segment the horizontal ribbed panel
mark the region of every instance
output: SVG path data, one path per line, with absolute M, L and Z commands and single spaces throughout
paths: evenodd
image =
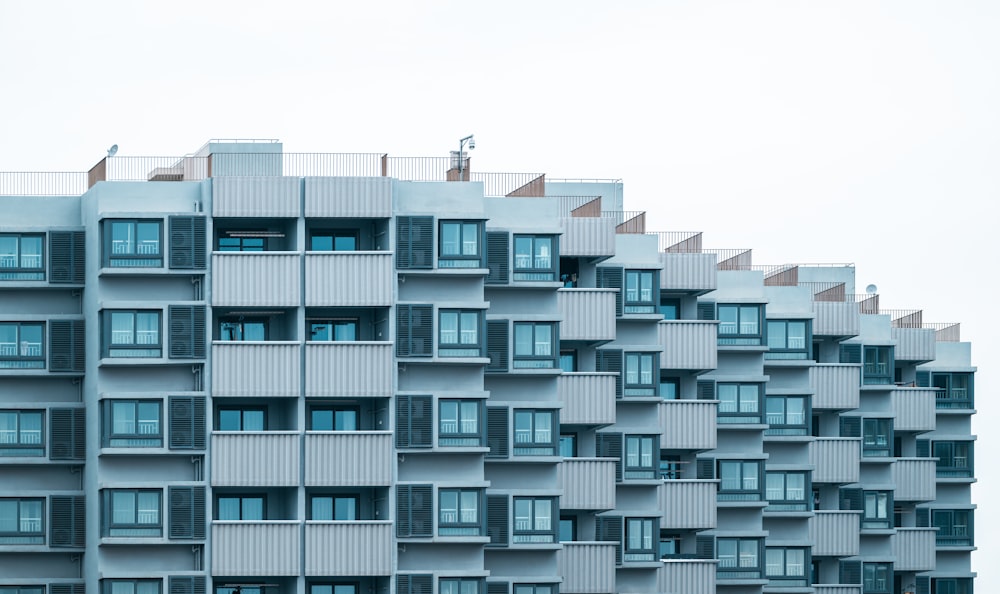
M 393 303 L 393 292 L 396 284 L 393 266 L 393 255 L 389 252 L 332 252 L 306 254 L 306 306 L 387 306 Z
M 559 399 L 563 406 L 560 412 L 560 424 L 607 425 L 614 424 L 616 417 L 616 374 L 606 373 L 564 373 L 557 378 L 557 386 Z
M 813 335 L 818 336 L 856 336 L 860 334 L 860 316 L 857 302 L 831 302 L 815 301 L 813 304 L 816 317 L 813 322 Z
M 717 368 L 717 353 L 718 349 L 717 326 L 715 322 L 683 320 L 684 321 L 663 321 L 658 324 L 658 339 L 664 350 L 660 357 L 660 369 L 699 370 L 712 370 Z
M 236 576 L 294 576 L 300 573 L 300 521 L 281 521 L 212 522 L 212 570 L 213 575 Z
M 658 507 L 663 514 L 660 520 L 660 528 L 665 529 L 712 529 L 716 527 L 717 519 L 716 507 L 717 482 L 712 480 L 665 480 L 658 488 Z
M 560 340 L 605 341 L 615 340 L 616 335 L 616 291 L 607 289 L 560 289 L 557 294 L 559 312 L 563 319 L 560 326 Z
M 716 562 L 712 560 L 678 559 L 671 559 L 665 561 L 663 566 L 658 570 L 657 580 L 658 584 L 657 592 L 668 594 L 716 594 Z
M 615 250 L 615 219 L 608 217 L 593 218 L 587 217 L 572 217 L 560 219 L 563 234 L 560 239 L 560 256 L 612 256 Z
M 392 216 L 392 179 L 387 177 L 305 177 L 304 181 L 305 199 L 305 217 L 387 218 Z
M 260 177 L 213 177 L 213 217 L 300 217 L 300 179 L 296 177 L 262 176 Z
M 813 543 L 812 556 L 854 556 L 859 554 L 860 520 L 861 511 L 816 511 L 814 517 L 809 519 L 809 537 Z
M 818 438 L 809 445 L 810 462 L 815 468 L 813 475 L 813 483 L 830 483 L 845 484 L 859 482 L 860 438 Z
M 395 462 L 392 433 L 387 431 L 371 432 L 346 432 L 307 433 L 305 439 L 305 486 L 377 486 L 390 485 L 392 481 L 392 469 Z
M 896 341 L 894 357 L 898 361 L 931 361 L 935 359 L 936 347 L 936 330 L 929 328 L 891 328 L 891 338 Z
M 669 290 L 698 291 L 696 292 L 715 290 L 717 286 L 717 255 L 713 253 L 660 253 L 660 260 L 664 266 L 660 278 L 661 288 Z
M 238 433 L 213 433 L 211 439 L 211 485 L 216 486 L 297 486 L 299 482 L 299 463 L 300 455 L 299 434 L 295 432 L 240 432 Z
M 566 458 L 559 464 L 559 483 L 563 493 L 559 503 L 562 509 L 608 510 L 615 508 L 616 478 L 616 463 L 615 459 L 593 458 Z
M 306 396 L 366 397 L 389 397 L 393 392 L 393 380 L 395 376 L 395 366 L 393 356 L 393 344 L 389 342 L 333 342 L 329 343 L 307 343 L 306 348 Z
M 814 594 L 862 594 L 862 587 L 859 585 L 847 585 L 827 584 L 825 585 L 813 585 Z
M 892 537 L 892 549 L 895 557 L 894 570 L 901 571 L 930 571 L 936 569 L 936 537 L 937 529 L 931 528 L 897 528 L 895 533 Z
M 600 542 L 564 542 L 557 555 L 558 563 L 558 573 L 564 580 L 560 586 L 560 592 L 566 594 L 610 594 L 616 592 L 615 567 L 615 544 Z
M 659 403 L 658 416 L 662 433 L 660 437 L 661 449 L 689 449 L 700 450 L 715 449 L 717 445 L 717 402 L 700 400 L 670 400 Z
M 212 388 L 214 396 L 267 396 L 298 397 L 300 390 L 300 347 L 299 343 L 229 342 L 215 342 L 212 347 Z
M 931 501 L 936 499 L 936 463 L 934 459 L 911 459 L 899 458 L 893 465 L 893 472 L 896 489 L 894 496 L 896 501 Z
M 394 550 L 392 526 L 392 521 L 352 521 L 350 522 L 307 522 L 305 529 L 306 544 L 305 548 L 306 576 L 391 576 Z
M 893 410 L 895 414 L 894 429 L 898 431 L 933 431 L 936 426 L 936 391 L 929 389 L 896 389 L 891 394 Z
M 823 409 L 844 410 L 858 408 L 860 396 L 860 366 L 856 365 L 824 364 L 818 364 L 810 368 L 810 381 L 814 393 L 812 405 L 812 409 Z
M 299 255 L 295 253 L 279 252 L 217 252 L 212 254 L 212 304 L 217 306 L 300 306 L 300 281 L 301 275 Z

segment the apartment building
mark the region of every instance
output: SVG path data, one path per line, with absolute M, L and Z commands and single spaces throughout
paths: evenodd
M 920 310 L 885 310 L 877 293 L 858 290 L 851 264 L 759 266 L 747 250 L 704 249 L 701 233 L 647 232 L 644 213 L 625 211 L 620 180 L 548 180 L 544 175 L 477 173 L 462 153 L 445 160 L 285 153 L 280 142 L 213 141 L 191 156 L 169 159 L 108 157 L 81 174 L 0 174 L 0 524 L 0 594 L 757 594 L 972 594 L 974 372 L 969 343 L 961 342 L 957 324 L 924 324 Z

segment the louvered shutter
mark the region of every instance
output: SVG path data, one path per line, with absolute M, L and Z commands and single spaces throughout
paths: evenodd
M 509 495 L 488 495 L 486 496 L 487 516 L 487 533 L 490 538 L 490 546 L 504 547 L 509 545 Z
M 168 594 L 205 594 L 206 590 L 206 580 L 205 576 L 169 576 L 168 581 Z
M 205 539 L 205 488 L 193 486 L 168 487 L 169 509 L 169 539 Z
M 396 269 L 432 269 L 433 257 L 433 217 L 427 216 L 412 216 L 410 217 L 398 217 L 396 228 Z
M 486 407 L 486 413 L 487 428 L 486 426 L 487 442 L 490 450 L 485 456 L 489 458 L 509 458 L 509 407 Z
M 715 551 L 715 537 L 708 535 L 696 535 L 696 558 L 701 559 L 714 559 L 716 554 Z
M 714 301 L 699 301 L 697 304 L 697 320 L 711 321 L 716 319 L 716 305 Z
M 172 305 L 168 307 L 169 325 L 169 358 L 176 359 L 198 359 L 205 358 L 206 352 L 206 306 L 182 305 Z
M 169 268 L 174 269 L 204 270 L 206 266 L 206 220 L 204 216 L 170 216 L 168 220 L 168 230 L 170 242 L 169 249 Z
M 915 594 L 931 594 L 931 580 L 930 576 L 922 575 L 917 575 L 915 578 Z M 971 592 L 971 587 L 969 591 Z
M 716 399 L 715 380 L 698 380 L 696 384 L 697 398 L 701 400 L 712 400 Z
M 716 460 L 709 458 L 700 458 L 695 461 L 697 465 L 696 470 L 698 479 L 707 480 L 716 479 Z
M 861 561 L 851 560 L 841 560 L 839 570 L 839 583 L 843 585 L 856 585 L 862 583 L 861 576 Z
M 857 364 L 862 364 L 862 345 L 858 344 L 840 344 L 840 363 Z
M 86 532 L 86 514 L 85 497 L 81 496 L 51 496 L 49 500 L 50 510 L 50 537 L 49 546 L 54 548 L 59 547 L 84 547 Z
M 600 432 L 596 434 L 596 446 L 598 457 L 615 458 L 616 482 L 622 482 L 623 478 L 622 458 L 623 450 L 623 433 Z
M 49 594 L 86 594 L 86 587 L 85 583 L 54 583 L 49 585 Z
M 623 524 L 623 518 L 619 516 L 596 516 L 596 524 L 597 540 L 603 542 L 611 542 L 615 543 L 615 557 L 616 565 L 621 566 L 623 561 L 622 548 Z
M 504 581 L 488 581 L 486 584 L 486 594 L 509 594 L 510 590 L 510 582 Z
M 85 284 L 85 231 L 50 231 L 49 236 L 49 283 Z
M 917 387 L 931 387 L 931 373 L 928 371 L 922 371 L 918 370 L 916 373 L 916 379 L 915 383 Z
M 397 537 L 426 537 L 433 536 L 433 512 L 432 485 L 397 485 Z
M 925 528 L 930 526 L 930 510 L 927 508 L 923 508 L 919 507 L 915 509 L 915 523 L 916 527 L 923 527 Z
M 50 460 L 85 460 L 86 448 L 85 432 L 86 428 L 86 413 L 84 408 L 54 408 L 50 410 L 49 455 Z
M 508 284 L 510 271 L 509 240 L 510 235 L 508 232 L 486 231 L 486 260 L 489 271 L 484 284 Z
M 931 449 L 929 440 L 916 440 L 916 457 L 927 458 L 931 457 Z
M 398 357 L 433 356 L 433 305 L 397 305 L 397 316 L 396 353 Z
M 623 359 L 623 351 L 619 349 L 600 349 L 595 351 L 596 355 L 596 370 L 600 372 L 617 373 L 615 382 L 617 398 L 622 398 L 623 394 L 623 379 L 622 375 Z
M 204 449 L 206 440 L 206 426 L 205 399 L 201 397 L 185 396 L 171 396 L 168 401 L 169 415 L 169 449 Z
M 397 574 L 396 578 L 397 582 L 397 594 L 432 594 L 433 590 L 433 574 Z
M 487 353 L 490 360 L 485 369 L 488 372 L 507 372 L 509 369 L 509 320 L 487 320 L 486 325 Z
M 842 488 L 840 491 L 840 510 L 845 511 L 849 510 L 856 511 L 862 511 L 863 509 L 864 498 L 862 489 L 857 488 Z
M 840 417 L 840 437 L 852 437 L 856 438 L 861 436 L 862 419 L 859 417 Z
M 398 448 L 431 447 L 433 443 L 433 398 L 428 395 L 396 395 L 396 444 Z
M 624 269 L 621 267 L 596 267 L 596 283 L 598 288 L 609 288 L 618 289 L 616 296 L 616 315 L 620 318 L 623 314 L 623 287 Z
M 84 320 L 51 320 L 49 324 L 49 372 L 85 372 L 86 337 Z

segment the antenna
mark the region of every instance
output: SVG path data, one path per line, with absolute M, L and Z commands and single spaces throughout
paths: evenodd
M 115 156 L 119 148 L 117 144 L 113 144 L 107 151 L 107 157 L 111 157 Z
M 877 286 L 874 284 L 869 284 L 866 288 L 866 293 L 870 295 L 877 293 Z

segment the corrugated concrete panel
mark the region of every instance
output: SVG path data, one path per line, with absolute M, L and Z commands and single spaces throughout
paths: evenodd
M 717 323 L 712 321 L 673 320 L 658 322 L 658 342 L 665 347 L 660 359 L 660 369 L 695 370 L 713 370 L 717 368 L 717 354 L 718 350 Z
M 587 372 L 585 373 L 564 373 L 557 378 L 557 390 L 563 407 L 560 412 L 560 424 L 609 425 L 616 421 L 616 398 L 615 394 L 616 374 Z
M 895 501 L 931 501 L 936 499 L 936 460 L 927 458 L 898 458 L 893 465 L 894 482 L 896 486 L 894 497 Z
M 930 328 L 891 328 L 891 337 L 896 342 L 894 357 L 896 361 L 931 361 L 935 359 L 936 331 Z
M 690 529 L 699 530 L 717 528 L 717 480 L 666 480 L 658 487 L 658 498 L 659 508 L 662 513 L 659 526 L 663 529 Z
M 392 304 L 396 281 L 393 266 L 392 252 L 331 252 L 306 254 L 306 306 L 352 306 L 359 307 L 388 306 Z
M 660 252 L 659 257 L 663 267 L 660 277 L 661 288 L 667 290 L 705 292 L 715 290 L 717 286 L 717 255 L 713 253 L 664 253 Z
M 301 547 L 300 532 L 302 524 L 296 520 L 284 521 L 254 521 L 212 522 L 212 561 L 211 570 L 214 575 L 231 576 L 299 576 L 301 560 Z
M 560 340 L 603 341 L 615 340 L 616 335 L 616 297 L 617 291 L 608 289 L 581 289 L 572 288 L 557 290 L 558 310 L 563 319 L 560 325 Z
M 559 465 L 559 484 L 563 492 L 559 505 L 564 509 L 605 510 L 614 509 L 616 498 L 616 460 L 607 458 L 566 458 Z
M 810 443 L 809 447 L 810 463 L 814 466 L 813 483 L 830 483 L 845 484 L 859 482 L 859 467 L 861 438 L 835 438 L 821 437 Z
M 387 397 L 392 395 L 395 370 L 393 355 L 393 344 L 389 342 L 340 342 L 318 343 L 314 342 L 306 344 L 306 396 L 357 397 Z
M 813 544 L 812 552 L 813 556 L 832 556 L 841 557 L 858 555 L 860 547 L 860 511 L 816 511 L 814 516 L 809 519 L 809 537 Z
M 658 570 L 657 579 L 658 584 L 657 593 L 662 594 L 716 594 L 716 573 L 717 562 L 713 560 L 687 559 L 669 559 L 663 561 L 663 566 Z
M 305 549 L 305 575 L 310 576 L 391 576 L 394 552 L 393 533 L 393 521 L 314 522 L 310 520 L 305 527 L 306 544 Z
M 218 341 L 212 344 L 212 384 L 213 396 L 238 396 L 295 397 L 300 396 L 300 344 L 291 342 L 224 342 Z
M 891 394 L 893 410 L 895 414 L 894 425 L 894 430 L 913 431 L 933 431 L 936 426 L 936 391 L 931 389 L 914 388 L 906 388 L 902 389 L 896 388 Z
M 862 585 L 849 585 L 827 584 L 821 584 L 819 585 L 813 585 L 814 594 L 862 594 Z
M 616 593 L 615 544 L 610 542 L 564 542 L 557 555 L 558 563 L 558 573 L 564 580 L 560 586 L 560 592 L 567 594 L 611 594 Z
M 387 218 L 392 216 L 392 179 L 388 177 L 305 177 L 304 181 L 305 201 L 305 217 L 344 218 Z
M 249 217 L 276 218 L 299 217 L 301 212 L 300 181 L 298 177 L 263 176 L 259 177 L 213 177 L 212 213 L 214 217 Z
M 822 409 L 845 410 L 858 408 L 860 404 L 860 392 L 861 370 L 859 365 L 835 364 L 818 364 L 810 368 L 810 382 L 814 392 L 812 404 L 812 409 Z
M 702 450 L 715 449 L 717 445 L 717 401 L 695 400 L 670 400 L 659 403 L 658 413 L 661 430 L 661 449 L 687 449 Z
M 571 217 L 559 219 L 563 231 L 559 247 L 561 256 L 612 256 L 615 251 L 615 219 L 607 217 L 594 218 L 586 217 Z
M 395 462 L 392 431 L 340 431 L 336 432 L 308 432 L 305 438 L 305 486 L 377 486 L 390 485 L 392 481 L 392 470 Z
M 938 530 L 934 528 L 914 528 L 897 528 L 895 533 L 892 537 L 892 549 L 895 557 L 894 570 L 907 571 L 933 571 L 936 567 L 936 535 Z
M 818 336 L 856 336 L 860 334 L 860 316 L 857 302 L 833 302 L 815 301 L 813 305 L 815 316 L 813 323 L 813 335 Z
M 299 482 L 300 438 L 298 432 L 269 431 L 267 432 L 250 432 L 228 433 L 213 432 L 211 439 L 211 485 L 216 486 L 297 486 Z
M 299 254 L 290 252 L 214 252 L 212 256 L 212 305 L 217 306 L 298 306 L 301 302 L 300 280 L 301 276 L 300 258 Z

